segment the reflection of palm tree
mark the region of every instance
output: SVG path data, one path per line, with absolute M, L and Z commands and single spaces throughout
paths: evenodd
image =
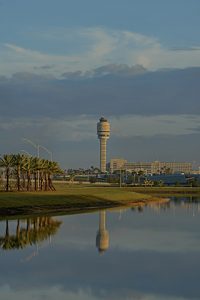
M 9 232 L 9 224 L 7 219 L 6 221 L 6 230 L 4 238 L 2 241 L 1 246 L 3 250 L 7 250 L 12 249 L 13 245 L 13 240 L 10 235 Z
M 20 228 L 20 221 L 18 218 L 17 222 L 15 235 L 10 236 L 9 231 L 9 227 L 8 220 L 6 220 L 6 230 L 5 235 L 4 237 L 0 237 L 0 242 L 1 248 L 5 250 L 14 249 L 22 249 L 29 245 L 37 244 L 49 238 L 50 236 L 55 235 L 62 222 L 52 218 L 53 217 L 39 217 L 35 218 L 28 218 L 26 221 L 26 228 L 24 227 Z
M 15 238 L 15 248 L 17 249 L 21 249 L 19 248 L 23 249 L 24 248 L 26 244 L 24 240 L 21 235 L 20 225 L 20 221 L 18 218 L 17 223 Z

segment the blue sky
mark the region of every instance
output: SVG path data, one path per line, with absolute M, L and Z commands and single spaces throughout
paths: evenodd
M 132 31 L 158 38 L 167 45 L 172 46 L 189 44 L 194 45 L 199 44 L 198 29 L 200 22 L 199 18 L 200 4 L 199 0 L 171 0 L 167 1 L 163 0 L 104 0 L 100 1 L 96 0 L 75 0 L 71 1 L 63 0 L 45 0 L 41 1 L 37 0 L 1 0 L 1 7 L 0 11 L 1 21 L 1 42 L 15 42 L 13 41 L 25 42 L 26 38 L 22 36 L 30 30 L 43 30 L 55 27 L 62 27 L 66 28 L 77 27 L 95 27 L 104 26 L 111 29 L 116 29 Z
M 94 165 L 98 165 L 98 143 L 96 135 L 96 123 L 102 114 L 111 121 L 111 137 L 108 143 L 108 158 L 123 157 L 130 161 L 169 160 L 179 160 L 195 161 L 200 165 L 199 154 L 200 142 L 199 135 L 200 121 L 199 88 L 200 66 L 200 0 L 194 0 L 97 0 L 0 0 L 0 102 L 1 106 L 0 121 L 0 138 L 4 143 L 1 148 L 1 153 L 18 152 L 21 148 L 34 154 L 34 149 L 22 143 L 22 138 L 27 138 L 52 150 L 55 159 L 59 161 L 64 168 Z
M 129 65 L 140 64 L 149 69 L 169 68 L 176 67 L 181 68 L 199 65 L 200 47 L 199 33 L 200 21 L 199 15 L 200 11 L 200 2 L 196 0 L 173 0 L 169 1 L 159 0 L 129 0 L 122 1 L 116 0 L 103 1 L 89 0 L 59 1 L 51 0 L 0 0 L 0 53 L 2 60 L 1 75 L 10 75 L 18 71 L 38 72 L 41 66 L 51 66 L 51 74 L 58 76 L 67 70 L 72 71 L 92 69 L 110 63 L 125 63 Z

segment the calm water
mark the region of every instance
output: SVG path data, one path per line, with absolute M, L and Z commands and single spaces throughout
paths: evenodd
M 1 245 L 0 266 L 0 300 L 54 299 L 58 300 L 65 299 L 73 300 L 78 299 L 134 299 L 143 300 L 200 299 L 200 203 L 191 199 L 183 199 L 177 200 L 171 200 L 170 204 L 153 205 L 137 209 L 102 211 L 98 213 L 57 217 L 48 217 L 0 222 L 0 241 Z

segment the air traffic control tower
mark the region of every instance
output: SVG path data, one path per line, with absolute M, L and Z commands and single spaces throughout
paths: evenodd
M 106 145 L 108 138 L 109 140 L 110 134 L 110 123 L 103 117 L 102 116 L 97 124 L 97 134 L 100 141 L 100 169 L 102 173 L 105 173 L 106 171 Z

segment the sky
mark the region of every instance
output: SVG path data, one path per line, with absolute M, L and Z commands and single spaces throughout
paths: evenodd
M 62 168 L 99 166 L 99 147 L 96 135 L 96 123 L 102 114 L 111 121 L 111 135 L 108 145 L 108 159 L 115 157 L 122 157 L 130 161 L 150 160 L 187 161 L 193 162 L 196 168 L 200 163 L 199 154 L 200 104 L 198 103 L 200 70 L 200 40 L 199 36 L 200 20 L 200 0 L 101 0 L 76 0 L 72 1 L 60 0 L 0 0 L 0 137 L 3 142 L 0 150 L 0 154 L 12 152 L 26 151 L 34 155 L 36 150 L 30 143 L 24 142 L 23 137 L 50 150 L 53 154 L 53 158 L 61 163 Z M 49 153 L 43 149 L 41 155 L 48 159 Z

